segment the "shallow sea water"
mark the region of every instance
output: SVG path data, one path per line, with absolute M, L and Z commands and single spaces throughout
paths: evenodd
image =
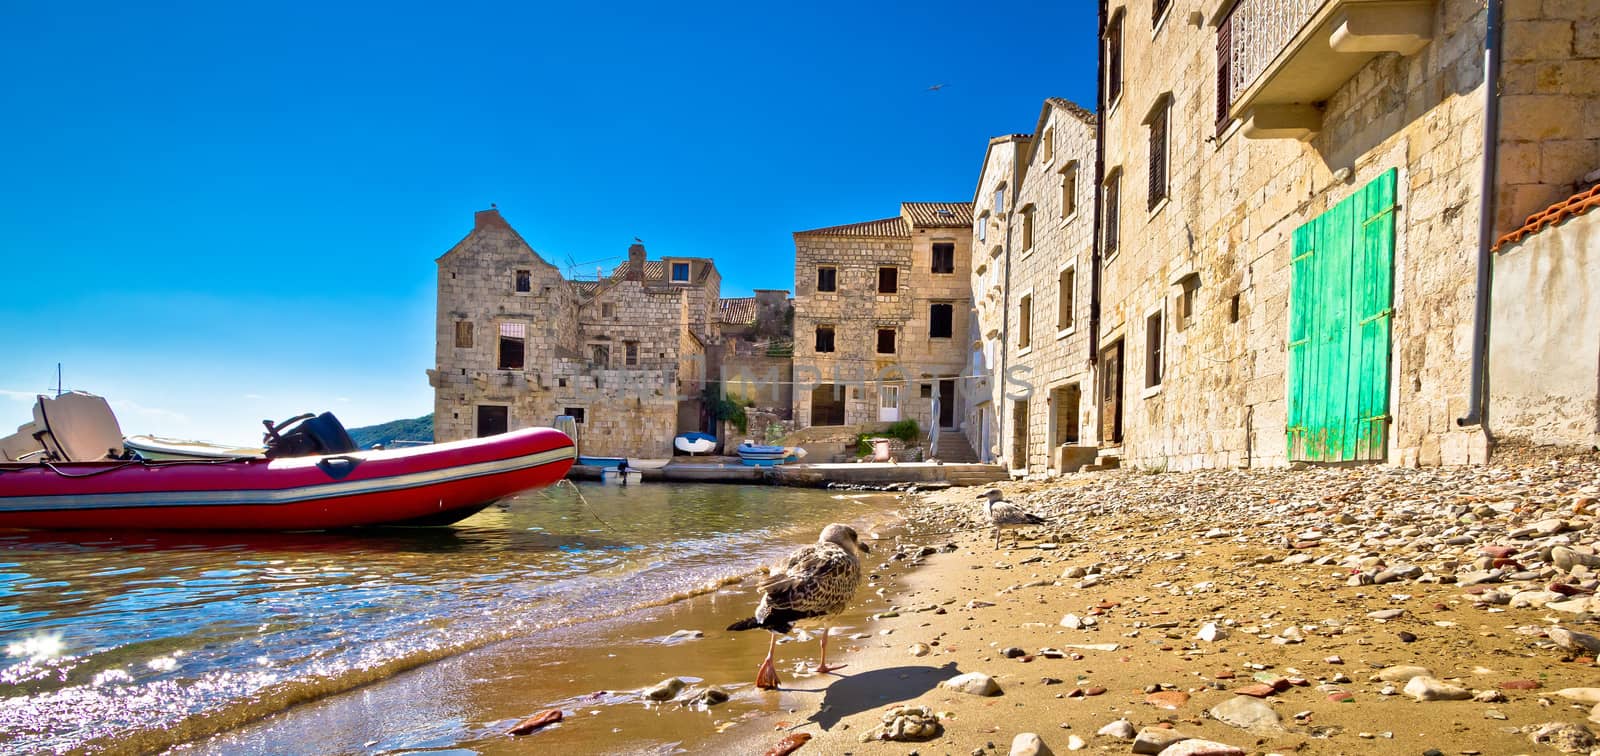
M 833 492 L 772 487 L 656 484 L 623 488 L 579 484 L 578 492 L 566 485 L 527 494 L 447 528 L 303 534 L 0 532 L 0 751 L 23 753 L 93 750 L 148 750 L 202 736 L 474 648 L 706 592 L 777 557 L 830 521 L 852 521 L 884 512 L 887 498 L 843 496 Z

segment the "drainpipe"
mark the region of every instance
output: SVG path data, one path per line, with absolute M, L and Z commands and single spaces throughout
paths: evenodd
M 1007 373 L 1010 343 L 1009 338 L 1009 325 L 1011 282 L 1011 246 L 1010 227 L 1008 221 L 1004 226 L 1002 253 L 1003 279 L 1002 298 L 1002 317 L 1000 363 L 1001 370 L 997 380 L 999 391 L 999 405 L 996 409 L 996 438 L 1000 452 L 996 455 L 998 459 L 1005 460 L 1009 469 L 1012 462 L 1005 451 L 1007 447 L 1004 420 L 1009 402 L 1007 395 Z M 1015 182 L 1015 151 L 1013 151 L 1013 176 L 1008 177 L 1007 186 Z M 997 209 L 994 217 L 999 220 L 1000 214 Z M 1011 198 L 1006 197 L 1008 209 Z
M 1097 59 L 1097 99 L 1095 137 L 1096 146 L 1091 255 L 1091 289 L 1088 343 L 1088 365 L 1097 366 L 1100 335 L 1101 311 L 1102 227 L 1105 142 L 1105 61 L 1103 40 L 1107 19 L 1106 0 L 1098 2 L 1099 37 Z M 1091 395 L 1095 397 L 1097 407 L 1103 407 L 1103 381 L 1097 380 L 1095 388 Z
M 1472 347 L 1468 414 L 1455 420 L 1458 426 L 1482 425 L 1483 419 L 1486 402 L 1485 377 L 1491 309 L 1492 263 L 1496 207 L 1498 144 L 1500 113 L 1499 90 L 1501 62 L 1502 0 L 1488 0 L 1486 10 L 1486 33 L 1484 57 L 1485 87 L 1482 182 L 1481 188 L 1473 342 Z

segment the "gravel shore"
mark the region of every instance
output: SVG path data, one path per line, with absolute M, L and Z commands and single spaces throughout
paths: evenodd
M 1497 466 L 1431 470 L 1378 467 L 1155 473 L 1119 471 L 1000 486 L 1007 499 L 1048 519 L 1048 525 L 1006 532 L 999 551 L 977 500 L 980 489 L 955 489 L 907 496 L 907 523 L 887 561 L 875 562 L 873 614 L 852 631 L 845 672 L 801 681 L 827 697 L 794 700 L 788 717 L 816 736 L 801 753 L 1106 753 L 1195 754 L 1327 753 L 1422 754 L 1600 753 L 1590 729 L 1600 718 L 1600 669 L 1596 669 L 1600 576 L 1600 455 L 1543 459 L 1531 454 Z M 744 744 L 779 739 L 742 729 Z

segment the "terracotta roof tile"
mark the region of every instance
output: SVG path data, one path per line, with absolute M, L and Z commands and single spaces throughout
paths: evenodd
M 1516 243 L 1547 228 L 1585 214 L 1600 207 L 1600 184 L 1591 187 L 1528 217 L 1523 226 L 1501 237 L 1496 243 L 1493 249 L 1497 252 L 1507 245 Z
M 902 214 L 908 217 L 911 224 L 916 227 L 939 228 L 970 227 L 973 223 L 973 202 L 907 202 L 902 204 Z
M 901 217 L 897 217 L 795 232 L 796 235 L 885 237 L 905 238 L 910 236 L 909 228 Z
M 724 298 L 720 300 L 720 322 L 737 325 L 746 325 L 753 324 L 756 319 L 757 310 L 755 297 L 742 297 L 740 298 Z
M 667 276 L 667 269 L 665 261 L 653 260 L 646 260 L 644 267 L 645 280 L 649 281 L 660 280 L 665 280 Z M 611 277 L 617 279 L 625 278 L 631 267 L 631 261 L 623 261 L 612 270 Z

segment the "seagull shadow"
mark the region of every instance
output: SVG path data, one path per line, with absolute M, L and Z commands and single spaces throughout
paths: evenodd
M 826 732 L 846 717 L 873 709 L 912 699 L 936 688 L 939 682 L 959 674 L 956 662 L 951 661 L 941 667 L 923 666 L 903 666 L 872 670 L 840 678 L 831 683 L 826 689 L 818 711 L 806 720 L 817 724 Z

